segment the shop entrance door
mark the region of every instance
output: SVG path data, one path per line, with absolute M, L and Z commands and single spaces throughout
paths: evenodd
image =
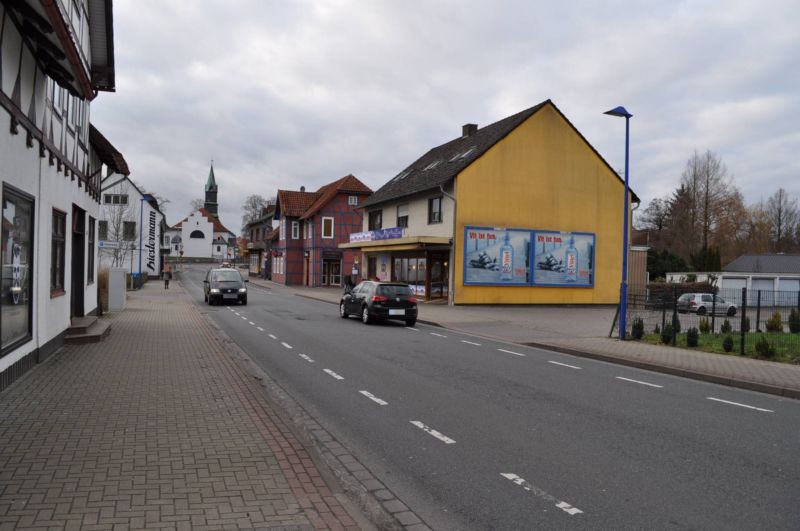
M 431 254 L 429 259 L 430 263 L 429 272 L 430 270 L 430 288 L 429 293 L 431 299 L 438 298 L 446 298 L 448 295 L 449 281 L 448 276 L 447 255 Z
M 341 260 L 323 260 L 322 282 L 322 286 L 341 286 Z

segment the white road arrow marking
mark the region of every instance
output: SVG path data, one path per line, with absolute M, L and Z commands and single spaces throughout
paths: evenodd
M 446 444 L 452 444 L 456 443 L 456 441 L 431 428 L 427 426 L 423 423 L 419 421 L 410 421 L 411 424 L 421 429 L 427 433 L 433 436 Z
M 501 476 L 511 481 L 517 485 L 522 487 L 535 496 L 552 503 L 557 507 L 571 516 L 582 513 L 584 512 L 563 501 L 559 500 L 545 491 L 533 485 L 517 475 L 512 473 L 501 473 Z
M 362 390 L 358 392 L 371 400 L 382 406 L 388 405 L 388 402 L 385 401 L 377 397 L 365 390 Z
M 341 376 L 333 371 L 329 369 L 324 369 L 324 372 L 328 374 L 334 378 L 338 380 L 342 380 L 345 378 Z

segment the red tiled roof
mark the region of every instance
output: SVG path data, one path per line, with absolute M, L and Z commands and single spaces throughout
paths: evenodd
M 347 193 L 369 195 L 373 191 L 365 185 L 358 179 L 352 175 L 348 175 L 338 180 L 323 186 L 316 192 L 319 196 L 314 203 L 309 206 L 299 219 L 309 219 L 318 212 L 339 193 Z
M 214 217 L 211 213 L 204 208 L 200 208 L 198 211 L 210 222 L 212 223 L 214 228 L 214 232 L 226 232 L 231 234 L 235 234 L 220 223 L 218 218 Z M 183 223 L 188 220 L 188 216 L 170 228 L 176 230 L 181 229 Z
M 306 192 L 282 190 L 278 190 L 277 197 L 277 204 L 279 205 L 282 216 L 297 217 L 301 216 L 316 200 L 319 196 L 318 192 Z

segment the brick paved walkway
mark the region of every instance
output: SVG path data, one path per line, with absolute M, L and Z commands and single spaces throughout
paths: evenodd
M 128 309 L 110 317 L 113 331 L 104 342 L 65 348 L 0 394 L 0 530 L 41 528 L 94 529 L 357 529 L 357 525 L 323 479 L 307 452 L 266 400 L 261 384 L 234 361 L 211 327 L 178 284 L 165 291 L 162 283 L 152 283 L 128 299 Z

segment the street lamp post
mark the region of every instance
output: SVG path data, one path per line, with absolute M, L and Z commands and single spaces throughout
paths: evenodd
M 625 146 L 624 194 L 623 209 L 623 233 L 622 256 L 622 277 L 620 289 L 620 329 L 619 336 L 620 340 L 625 340 L 626 336 L 627 290 L 627 274 L 628 240 L 629 200 L 629 122 L 632 115 L 623 106 L 619 106 L 604 113 L 611 116 L 624 117 L 626 121 Z

